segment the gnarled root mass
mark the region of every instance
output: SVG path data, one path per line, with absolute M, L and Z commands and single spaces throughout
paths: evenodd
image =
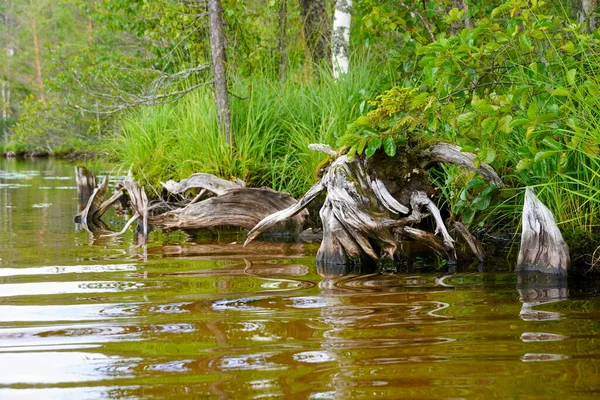
M 394 259 L 398 252 L 400 240 L 411 238 L 421 242 L 453 263 L 457 262 L 454 242 L 442 218 L 440 211 L 430 198 L 434 191 L 424 167 L 439 162 L 449 162 L 472 169 L 495 184 L 502 185 L 502 181 L 490 166 L 482 163 L 478 168 L 473 163 L 474 155 L 461 152 L 459 147 L 440 142 L 420 151 L 404 151 L 391 158 L 379 153 L 370 158 L 356 156 L 352 161 L 345 154 L 339 157 L 325 170 L 321 181 L 314 186 L 293 206 L 269 216 L 258 223 L 249 233 L 246 244 L 273 226 L 303 210 L 320 193 L 326 191 L 327 195 L 320 212 L 323 228 L 323 240 L 317 255 L 317 262 L 322 265 L 362 264 Z M 480 259 L 484 257 L 475 238 L 467 232 L 460 235 L 468 238 L 469 245 Z M 418 225 L 427 217 L 432 217 L 435 228 L 433 233 L 425 231 Z M 320 145 L 313 148 L 331 155 L 331 150 Z

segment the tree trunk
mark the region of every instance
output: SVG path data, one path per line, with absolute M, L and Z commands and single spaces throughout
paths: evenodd
M 348 72 L 349 64 L 350 30 L 351 22 L 352 0 L 337 0 L 335 6 L 335 11 L 333 24 L 332 43 L 332 50 L 333 76 L 336 80 L 340 75 Z
M 313 63 L 318 65 L 323 62 L 329 63 L 330 57 L 330 48 L 329 44 L 330 32 L 330 23 L 328 18 L 324 0 L 299 0 L 303 22 L 304 33 L 307 46 L 311 54 Z
M 7 122 L 9 113 L 8 112 L 10 104 L 10 82 L 7 80 L 2 80 L 2 120 L 3 138 L 5 142 L 8 142 L 8 135 Z
M 40 99 L 44 104 L 46 101 L 46 99 L 44 87 L 41 61 L 40 46 L 37 28 L 37 23 L 34 17 L 32 20 L 32 31 L 34 43 L 35 58 L 36 74 L 36 82 L 40 92 Z
M 215 83 L 215 98 L 219 123 L 219 128 L 227 144 L 231 144 L 231 124 L 230 109 L 228 97 L 227 81 L 225 67 L 225 46 L 222 28 L 222 10 L 220 0 L 208 0 L 208 6 L 210 25 L 210 31 L 211 53 L 213 69 L 213 75 Z
M 585 26 L 587 32 L 590 33 L 597 28 L 597 23 L 595 15 L 595 11 L 597 4 L 597 0 L 581 0 L 580 7 L 578 15 L 579 23 Z
M 281 2 L 278 14 L 279 23 L 278 30 L 278 39 L 279 61 L 279 73 L 280 81 L 283 82 L 286 80 L 287 76 L 288 63 L 287 44 L 287 0 L 281 0 Z

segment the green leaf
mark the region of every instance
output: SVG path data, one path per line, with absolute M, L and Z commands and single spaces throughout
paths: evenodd
M 495 150 L 487 148 L 483 148 L 477 153 L 477 158 L 482 162 L 489 164 L 493 162 L 495 160 L 496 154 Z
M 491 105 L 490 105 L 486 99 L 478 99 L 474 98 L 471 103 L 473 109 L 482 113 L 491 113 L 495 111 L 495 108 Z
M 560 88 L 558 88 L 554 89 L 551 93 L 552 95 L 557 96 L 563 97 L 567 97 L 571 94 L 570 93 L 567 89 L 558 87 Z
M 545 137 L 542 141 L 542 143 L 554 150 L 560 151 L 565 150 L 565 146 L 561 143 L 550 137 Z
M 365 152 L 365 155 L 369 158 L 375 154 L 375 153 L 380 147 L 382 143 L 382 139 L 380 138 L 376 138 L 378 139 L 373 140 L 368 143 L 367 148 Z
M 541 151 L 536 154 L 534 158 L 534 162 L 539 162 L 545 159 L 560 153 L 560 151 L 552 150 L 554 151 Z
M 463 213 L 463 222 L 467 225 L 471 224 L 473 222 L 475 214 L 475 210 L 473 208 L 469 207 L 465 207 Z
M 466 206 L 466 202 L 464 201 L 459 201 L 453 206 L 452 210 L 455 215 L 459 213 L 461 209 L 462 209 Z
M 472 121 L 476 115 L 474 112 L 468 112 L 459 115 L 456 120 L 457 121 L 457 125 L 463 125 L 467 123 Z
M 367 141 L 367 139 L 366 138 L 362 138 L 358 144 L 357 147 L 357 153 L 361 156 L 365 148 Z
M 537 106 L 535 103 L 531 103 L 527 111 L 527 115 L 530 120 L 535 120 L 537 115 Z
M 476 176 L 469 180 L 465 186 L 465 189 L 469 190 L 475 188 L 480 188 L 484 186 L 485 186 L 486 182 L 480 177 Z
M 573 86 L 576 84 L 576 80 L 575 79 L 577 73 L 576 69 L 570 69 L 566 74 L 566 78 L 568 83 Z
M 485 197 L 486 196 L 491 198 L 491 194 L 495 191 L 497 187 L 495 185 L 491 184 L 484 189 L 480 195 Z
M 384 139 L 383 144 L 385 153 L 390 157 L 393 157 L 396 153 L 396 144 L 392 137 L 389 136 Z
M 478 196 L 472 203 L 472 205 L 475 209 L 480 210 L 484 210 L 488 208 L 492 199 L 488 196 Z
M 575 52 L 575 47 L 572 41 L 569 41 L 562 46 L 559 48 L 571 54 Z
M 503 132 L 506 133 L 511 133 L 513 129 L 512 128 L 511 124 L 514 118 L 510 115 L 506 115 L 499 119 L 498 124 L 498 129 Z
M 529 169 L 532 165 L 534 161 L 534 160 L 530 158 L 528 158 L 520 160 L 516 167 L 517 171 L 521 171 L 527 169 Z
M 519 38 L 519 43 L 524 50 L 530 50 L 533 46 L 528 32 L 523 32 L 519 35 L 518 40 Z
M 346 155 L 347 157 L 350 162 L 353 161 L 354 157 L 356 153 L 356 146 L 352 146 Z
M 523 117 L 519 117 L 515 118 L 511 121 L 509 126 L 513 129 L 522 125 L 528 122 L 529 122 L 529 118 Z
M 488 117 L 482 121 L 481 126 L 488 134 L 491 134 L 495 129 L 497 125 L 498 119 L 498 117 Z

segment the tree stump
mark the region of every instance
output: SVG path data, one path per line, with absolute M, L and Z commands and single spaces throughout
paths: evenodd
M 517 265 L 517 271 L 536 271 L 551 274 L 566 276 L 570 261 L 568 246 L 564 240 L 551 212 L 536 196 L 532 188 L 526 188 L 522 220 L 522 232 L 521 245 Z
M 322 179 L 305 194 L 294 206 L 269 216 L 258 223 L 249 233 L 246 244 L 271 227 L 301 211 L 324 190 L 328 193 L 319 213 L 323 224 L 323 240 L 317 254 L 317 263 L 324 272 L 340 270 L 339 265 L 365 265 L 394 259 L 398 250 L 399 240 L 409 237 L 422 242 L 448 259 L 450 263 L 456 263 L 456 252 L 453 241 L 443 221 L 439 210 L 430 198 L 434 191 L 425 168 L 437 162 L 448 162 L 464 166 L 478 172 L 485 178 L 498 185 L 502 185 L 502 181 L 490 166 L 483 163 L 477 168 L 473 162 L 475 155 L 461 152 L 459 147 L 445 143 L 436 143 L 419 150 L 405 148 L 392 158 L 379 151 L 370 158 L 356 156 L 351 160 L 345 155 L 338 156 L 324 171 Z M 427 232 L 419 227 L 419 223 L 430 215 L 436 228 L 433 233 Z M 314 148 L 330 155 L 335 154 L 329 147 L 310 145 Z

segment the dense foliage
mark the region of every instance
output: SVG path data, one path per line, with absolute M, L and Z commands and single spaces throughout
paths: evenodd
M 356 0 L 353 11 L 351 73 L 336 82 L 328 76 L 328 59 L 316 65 L 304 38 L 302 12 L 297 2 L 285 0 L 222 1 L 232 108 L 234 145 L 228 148 L 219 136 L 210 84 L 208 24 L 204 2 L 167 0 L 97 0 L 92 2 L 31 0 L 22 8 L 3 5 L 2 46 L 19 43 L 15 56 L 2 55 L 6 67 L 1 80 L 11 84 L 13 96 L 2 124 L 5 142 L 16 140 L 42 147 L 92 144 L 105 150 L 154 187 L 166 179 L 179 179 L 199 170 L 244 179 L 255 185 L 266 185 L 298 195 L 313 183 L 322 157 L 306 150 L 307 143 L 318 141 L 345 148 L 351 157 L 357 154 L 373 155 L 379 148 L 392 157 L 400 148 L 434 140 L 451 141 L 476 154 L 476 162 L 492 163 L 509 187 L 499 191 L 472 174 L 450 166 L 433 176 L 448 200 L 451 215 L 469 224 L 515 226 L 524 186 L 534 186 L 565 228 L 597 231 L 600 197 L 598 103 L 600 84 L 598 79 L 600 34 L 595 25 L 594 11 L 585 13 L 580 1 L 468 0 L 407 1 L 391 0 Z M 36 57 L 32 21 L 37 21 L 37 33 L 43 45 Z M 22 65 L 20 77 L 14 72 Z

